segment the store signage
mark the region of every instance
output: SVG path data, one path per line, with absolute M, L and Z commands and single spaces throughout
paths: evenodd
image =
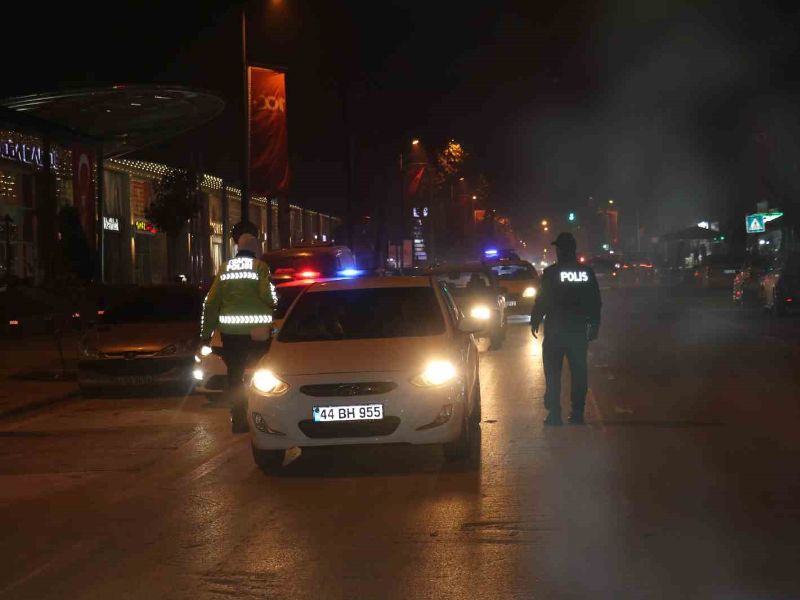
M 43 166 L 41 147 L 27 144 L 14 142 L 13 140 L 7 140 L 0 143 L 0 158 L 16 161 L 41 167 Z M 50 150 L 50 165 L 57 165 L 56 155 L 55 151 Z
M 147 221 L 143 220 L 136 220 L 134 223 L 134 228 L 137 233 L 141 233 L 154 234 L 158 233 L 158 229 L 153 225 Z
M 103 226 L 104 230 L 111 231 L 119 231 L 119 219 L 115 217 L 107 217 L 103 216 Z
M 221 236 L 223 235 L 223 224 L 220 222 L 215 221 L 211 221 L 210 223 L 212 232 L 214 235 Z

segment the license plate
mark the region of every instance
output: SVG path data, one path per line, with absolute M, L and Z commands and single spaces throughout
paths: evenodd
M 518 306 L 517 305 L 517 301 L 513 300 L 509 300 L 511 301 L 507 301 L 507 306 L 512 307 Z
M 369 404 L 367 405 L 326 406 L 313 407 L 312 413 L 313 419 L 316 422 L 354 421 L 369 420 L 379 420 L 383 418 L 383 404 Z
M 119 384 L 130 385 L 139 385 L 152 383 L 153 379 L 152 376 L 120 376 L 115 378 L 115 383 Z

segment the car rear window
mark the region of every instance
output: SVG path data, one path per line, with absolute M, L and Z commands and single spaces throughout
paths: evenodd
M 273 257 L 267 256 L 265 260 L 268 264 L 273 274 L 277 276 L 286 275 L 291 275 L 295 273 L 310 272 L 319 273 L 321 277 L 332 277 L 336 276 L 338 269 L 336 258 L 332 255 L 326 254 L 318 254 L 310 256 L 287 256 Z
M 441 308 L 431 287 L 391 287 L 313 292 L 302 295 L 290 313 L 279 335 L 280 342 L 301 342 L 431 336 L 445 333 L 445 324 Z
M 485 289 L 491 286 L 491 282 L 489 277 L 486 273 L 478 271 L 456 271 L 435 274 L 436 279 L 446 283 L 451 290 L 462 290 L 476 288 Z
M 185 289 L 154 289 L 135 292 L 123 299 L 118 300 L 107 307 L 101 318 L 102 324 L 151 323 L 181 321 L 199 321 L 202 309 L 203 297 L 199 290 L 192 288 Z
M 302 291 L 304 290 L 309 286 L 297 285 L 282 287 L 277 288 L 276 291 L 278 297 L 278 301 L 274 315 L 274 319 L 283 319 L 290 306 Z
M 525 280 L 534 279 L 538 276 L 535 270 L 531 265 L 519 264 L 509 264 L 507 265 L 500 265 L 492 266 L 491 269 L 500 280 Z

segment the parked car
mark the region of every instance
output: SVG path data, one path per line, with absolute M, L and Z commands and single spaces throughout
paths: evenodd
M 345 246 L 322 245 L 296 247 L 269 252 L 263 255 L 262 259 L 270 266 L 272 279 L 276 283 L 300 279 L 312 279 L 354 276 L 359 274 L 354 257 L 350 249 Z
M 724 255 L 720 255 L 713 254 L 705 257 L 699 268 L 699 285 L 704 288 L 709 289 L 732 289 L 738 269 L 735 259 Z
M 749 255 L 745 262 L 738 271 L 734 278 L 733 287 L 733 301 L 742 305 L 757 305 L 763 302 L 761 279 L 764 275 L 769 267 L 771 262 L 771 258 L 761 255 Z
M 761 278 L 761 295 L 765 307 L 777 316 L 783 316 L 792 310 L 796 310 L 800 301 L 800 253 L 793 253 L 779 257 Z
M 492 270 L 479 263 L 469 263 L 439 266 L 429 269 L 427 274 L 435 276 L 437 280 L 446 284 L 448 292 L 451 293 L 459 309 L 466 315 L 486 323 L 486 328 L 475 336 L 489 337 L 491 350 L 498 350 L 505 340 L 507 328 L 505 293 L 499 284 Z
M 280 332 L 253 375 L 248 398 L 248 416 L 254 460 L 261 469 L 268 472 L 281 466 L 285 450 L 295 447 L 390 444 L 441 444 L 447 458 L 458 459 L 470 456 L 474 431 L 480 421 L 479 355 L 472 335 L 483 325 L 468 317 L 462 317 L 440 283 L 431 277 L 369 277 L 317 283 L 305 290 L 291 307 Z
M 532 264 L 523 260 L 502 258 L 483 262 L 488 266 L 498 280 L 501 287 L 505 292 L 507 314 L 524 315 L 530 315 L 540 283 L 538 273 Z
M 171 386 L 185 393 L 190 389 L 192 368 L 199 340 L 199 323 L 203 299 L 202 290 L 191 286 L 166 285 L 134 289 L 124 297 L 112 301 L 102 311 L 96 324 L 83 335 L 79 343 L 78 382 L 83 393 L 90 395 L 108 387 L 120 390 L 151 389 L 155 386 Z

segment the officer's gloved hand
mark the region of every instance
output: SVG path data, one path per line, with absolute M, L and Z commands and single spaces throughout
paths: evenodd
M 592 341 L 597 339 L 599 334 L 599 324 L 589 324 L 587 327 L 587 337 L 588 341 Z

